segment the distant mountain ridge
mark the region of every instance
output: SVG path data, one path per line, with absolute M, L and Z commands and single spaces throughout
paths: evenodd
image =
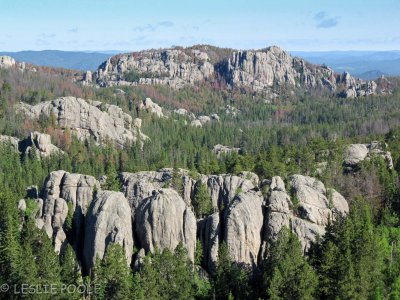
M 105 51 L 108 53 L 81 51 L 71 51 L 49 50 L 45 50 L 41 51 L 31 51 L 9 52 L 0 52 L 0 56 L 8 56 L 12 57 L 17 61 L 29 63 L 40 66 L 56 67 L 70 69 L 86 71 L 87 70 L 95 70 L 104 61 L 109 57 L 116 54 L 116 51 Z

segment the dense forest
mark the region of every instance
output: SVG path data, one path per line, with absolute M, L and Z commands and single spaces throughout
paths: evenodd
M 68 70 L 44 69 L 34 73 L 0 69 L 0 134 L 23 138 L 35 130 L 50 134 L 53 143 L 65 152 L 41 159 L 32 151 L 22 154 L 14 151 L 11 143 L 0 143 L 0 284 L 19 288 L 1 291 L 0 299 L 400 299 L 400 187 L 399 183 L 400 161 L 400 90 L 396 89 L 390 94 L 353 99 L 333 98 L 321 92 L 298 91 L 293 95 L 288 92 L 271 101 L 252 94 L 205 85 L 173 90 L 164 86 L 145 86 L 96 89 L 73 82 Z M 90 273 L 83 271 L 71 245 L 59 257 L 53 250 L 53 245 L 45 232 L 36 228 L 34 214 L 37 208 L 27 197 L 26 188 L 35 185 L 41 187 L 50 171 L 61 170 L 100 177 L 107 174 L 107 189 L 120 190 L 119 173 L 161 169 L 166 167 L 187 169 L 194 174 L 237 174 L 243 171 L 253 171 L 263 180 L 278 175 L 285 178 L 294 173 L 314 176 L 341 193 L 350 203 L 350 214 L 332 220 L 321 237 L 304 253 L 298 238 L 288 228 L 281 231 L 258 269 L 250 270 L 232 260 L 225 244 L 220 245 L 217 266 L 212 273 L 205 272 L 201 243 L 197 247 L 195 261 L 190 262 L 185 247 L 180 245 L 174 250 L 155 251 L 141 258 L 141 264 L 128 266 L 122 247 L 112 243 Z M 14 108 L 20 101 L 35 104 L 69 95 L 117 105 L 132 116 L 143 119 L 142 131 L 151 138 L 142 145 L 138 143 L 122 148 L 111 144 L 99 145 L 93 141 L 80 142 L 71 132 L 58 128 L 50 118 L 36 121 L 25 118 Z M 380 141 L 391 152 L 394 167 L 390 170 L 382 158 L 376 156 L 349 173 L 343 166 L 343 151 L 347 144 Z M 174 108 L 184 108 L 198 115 L 218 114 L 221 120 L 200 128 L 188 126 L 184 117 L 172 114 Z M 135 108 L 147 96 L 164 108 L 169 118 L 159 118 L 145 111 L 138 112 Z M 79 290 L 58 289 L 55 293 L 20 293 L 24 283 L 43 288 L 52 284 L 60 286 L 84 286 Z M 218 157 L 211 149 L 217 144 L 240 148 L 240 152 Z M 210 207 L 204 207 L 206 193 L 199 192 L 195 209 L 201 214 L 209 215 Z M 27 207 L 23 212 L 16 207 L 20 198 L 27 199 Z M 237 114 L 227 112 L 227 105 L 237 108 Z M 323 162 L 327 165 L 322 171 L 317 167 Z M 395 87 L 399 79 L 390 78 Z M 133 249 L 136 256 L 139 249 Z

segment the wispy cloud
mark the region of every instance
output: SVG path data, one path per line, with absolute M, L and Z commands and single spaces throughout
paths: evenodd
M 317 28 L 329 28 L 336 27 L 338 24 L 340 17 L 337 16 L 333 17 L 329 16 L 326 12 L 322 11 L 314 15 L 314 20 L 315 20 L 317 24 L 316 25 Z
M 41 39 L 52 39 L 56 37 L 56 34 L 52 33 L 48 34 L 49 33 L 43 33 L 37 36 Z
M 78 27 L 74 27 L 69 29 L 68 28 L 68 32 L 73 33 L 78 33 L 79 29 Z
M 46 46 L 50 45 L 50 42 L 48 40 L 44 39 L 37 39 L 35 42 L 36 45 L 41 46 Z
M 144 26 L 138 26 L 134 28 L 134 31 L 142 32 L 151 31 L 155 31 L 161 28 L 165 28 L 172 27 L 175 25 L 173 22 L 169 21 L 163 21 L 155 24 L 148 24 Z

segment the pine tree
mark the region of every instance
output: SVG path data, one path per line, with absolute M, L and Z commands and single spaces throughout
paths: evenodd
M 288 228 L 283 228 L 278 235 L 276 242 L 273 243 L 267 257 L 264 270 L 264 284 L 266 293 L 269 299 L 312 299 L 317 285 L 317 277 L 312 268 L 304 258 L 300 242 L 296 236 Z
M 0 267 L 0 279 L 2 283 L 6 283 L 10 285 L 21 283 L 20 264 L 20 259 L 23 254 L 19 240 L 20 235 L 19 232 L 19 218 L 16 207 L 16 205 L 10 192 L 5 191 L 0 193 Z
M 78 262 L 77 261 L 75 253 L 71 246 L 69 243 L 64 251 L 60 256 L 61 268 L 61 279 L 63 284 L 69 285 L 78 286 L 82 283 L 82 279 Z M 68 299 L 79 299 L 81 295 L 78 292 L 74 295 L 68 292 Z
M 107 248 L 105 255 L 99 266 L 97 265 L 94 272 L 95 282 L 100 285 L 100 294 L 96 296 L 99 299 L 129 299 L 132 291 L 132 287 L 133 279 L 130 267 L 128 266 L 124 249 L 118 244 L 109 244 Z
M 195 212 L 197 217 L 200 218 L 208 215 L 212 213 L 212 200 L 210 196 L 207 191 L 206 185 L 199 181 L 199 183 L 197 186 L 196 193 L 193 202 L 194 210 Z
M 119 177 L 114 164 L 110 162 L 109 162 L 107 166 L 107 175 L 106 173 L 107 178 L 104 187 L 105 190 L 116 191 L 120 191 L 122 187 L 122 185 L 119 179 Z

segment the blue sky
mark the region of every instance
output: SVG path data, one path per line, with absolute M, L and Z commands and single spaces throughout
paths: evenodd
M 330 50 L 400 50 L 400 0 L 223 0 L 145 0 L 139 1 L 129 0 L 0 0 L 0 29 L 0 51 L 9 51 L 55 49 L 64 50 L 136 50 L 180 45 L 185 46 L 202 43 L 241 49 L 260 48 L 275 44 L 289 50 L 323 51 Z

